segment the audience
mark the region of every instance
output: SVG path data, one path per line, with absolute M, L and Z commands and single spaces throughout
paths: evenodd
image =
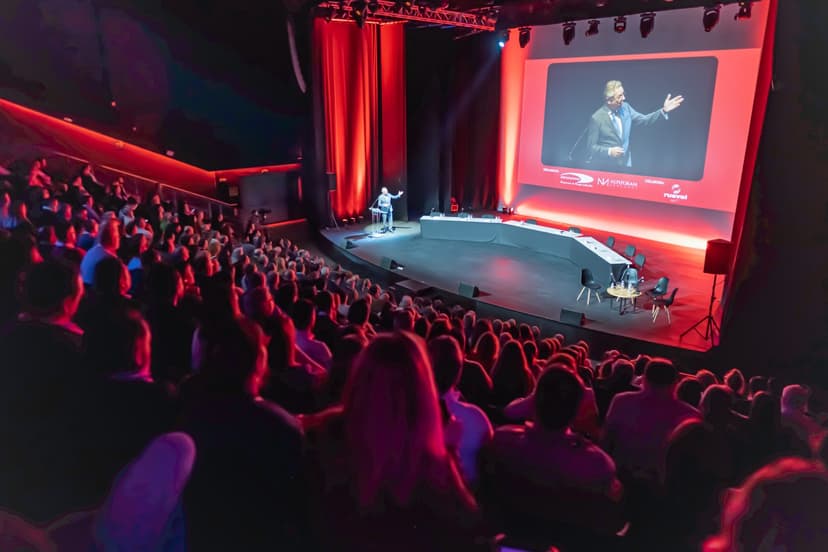
M 438 298 L 402 296 L 250 223 L 244 232 L 219 213 L 211 219 L 184 202 L 170 204 L 154 191 L 137 198 L 124 178 L 103 184 L 88 165 L 66 176 L 40 158 L 0 188 L 0 328 L 3 461 L 0 465 L 0 508 L 41 526 L 69 513 L 90 511 L 82 540 L 106 549 L 312 549 L 355 550 L 490 549 L 498 532 L 525 549 L 599 550 L 698 550 L 709 534 L 708 550 L 823 549 L 816 515 L 798 514 L 794 492 L 820 506 L 824 468 L 808 459 L 828 457 L 825 417 L 811 410 L 811 388 L 732 369 L 721 378 L 708 369 L 681 376 L 669 360 L 611 350 L 604 352 L 515 320 L 492 320 Z M 747 479 L 744 489 L 731 495 L 722 514 L 720 496 Z

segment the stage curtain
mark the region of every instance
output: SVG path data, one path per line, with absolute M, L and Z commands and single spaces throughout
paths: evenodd
M 337 217 L 351 216 L 364 213 L 382 185 L 404 189 L 405 163 L 405 103 L 402 24 L 377 25 L 368 23 L 361 28 L 351 22 L 329 22 L 316 18 L 313 23 L 313 41 L 321 96 L 319 120 L 323 121 L 324 143 L 324 172 L 337 174 L 337 190 L 331 194 L 333 210 Z

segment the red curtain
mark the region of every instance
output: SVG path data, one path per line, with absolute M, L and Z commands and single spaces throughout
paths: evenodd
M 360 28 L 353 22 L 330 22 L 317 18 L 313 24 L 314 53 L 317 70 L 317 87 L 321 87 L 320 118 L 324 123 L 324 152 L 317 152 L 324 160 L 324 172 L 337 174 L 337 190 L 331 194 L 333 211 L 337 217 L 351 216 L 364 213 L 381 186 L 386 185 L 393 189 L 404 188 L 405 172 L 405 110 L 402 24 L 379 25 L 367 24 Z

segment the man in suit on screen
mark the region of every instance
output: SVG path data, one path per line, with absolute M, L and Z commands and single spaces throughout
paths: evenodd
M 632 167 L 632 157 L 630 151 L 630 134 L 632 126 L 651 125 L 662 119 L 668 119 L 668 113 L 679 107 L 683 101 L 683 96 L 679 95 L 674 97 L 669 93 L 662 107 L 658 110 L 646 115 L 639 113 L 627 102 L 621 81 L 611 80 L 605 85 L 604 94 L 605 104 L 592 115 L 587 130 L 587 153 L 591 166 L 607 170 L 622 170 Z

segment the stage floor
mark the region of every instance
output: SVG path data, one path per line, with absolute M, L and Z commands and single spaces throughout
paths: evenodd
M 378 267 L 383 257 L 389 257 L 404 267 L 393 272 L 405 278 L 416 280 L 451 293 L 456 293 L 460 282 L 476 285 L 482 293 L 476 301 L 558 322 L 561 308 L 584 312 L 587 319 L 585 327 L 595 331 L 696 351 L 707 351 L 711 345 L 693 331 L 680 340 L 681 333 L 707 314 L 713 276 L 702 273 L 704 251 L 691 249 L 616 235 L 616 250 L 622 250 L 630 242 L 647 258 L 642 274 L 645 279 L 641 289 L 650 289 L 662 275 L 670 278 L 670 292 L 676 285 L 679 289 L 671 311 L 672 324 L 668 325 L 665 313 L 660 313 L 656 324 L 652 323 L 650 305 L 645 297 L 640 298 L 638 312 L 620 315 L 608 299 L 586 305 L 586 294 L 576 303 L 580 287 L 580 268 L 567 259 L 503 245 L 446 240 L 422 239 L 419 222 L 398 221 L 395 233 L 375 235 L 371 225 L 353 225 L 344 228 L 323 230 L 322 235 L 343 251 L 347 239 L 356 246 L 346 252 Z M 608 234 L 584 229 L 584 233 L 604 241 Z

